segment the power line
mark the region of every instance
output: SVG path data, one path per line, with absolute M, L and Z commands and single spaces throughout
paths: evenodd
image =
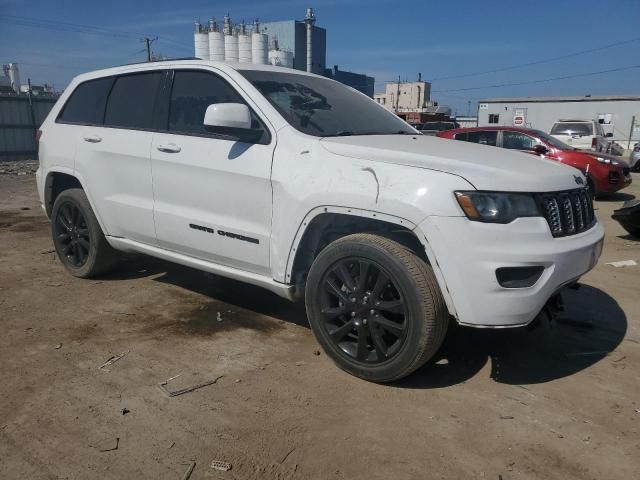
M 455 75 L 438 77 L 432 78 L 431 81 L 450 79 L 464 78 L 492 73 L 496 73 L 540 64 L 547 63 L 576 56 L 595 52 L 621 45 L 632 43 L 640 40 L 640 37 L 639 37 L 617 42 L 590 49 L 575 52 L 563 55 L 530 62 L 489 70 Z
M 534 80 L 530 81 L 506 83 L 473 87 L 455 89 L 439 90 L 435 90 L 430 93 L 438 93 L 455 92 L 475 90 L 490 88 L 496 88 L 543 83 L 547 82 L 567 79 L 590 76 L 633 69 L 640 68 L 640 65 L 636 65 L 632 66 L 622 67 L 599 71 L 555 77 Z
M 7 23 L 30 27 L 64 31 L 83 33 L 88 33 L 112 36 L 129 37 L 134 37 L 138 38 L 146 34 L 133 32 L 103 28 L 97 27 L 93 25 L 86 25 L 67 22 L 48 20 L 41 20 L 33 18 L 10 15 L 4 14 L 0 14 L 0 20 L 5 19 L 10 20 L 2 23 Z

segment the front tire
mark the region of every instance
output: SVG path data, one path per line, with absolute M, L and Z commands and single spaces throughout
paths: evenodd
M 315 260 L 310 270 L 306 286 L 306 310 L 313 333 L 325 351 L 339 367 L 355 376 L 374 382 L 390 382 L 409 375 L 435 355 L 445 336 L 449 320 L 446 306 L 431 267 L 406 247 L 390 239 L 370 234 L 355 234 L 338 239 L 325 248 Z
M 107 272 L 113 267 L 117 259 L 116 251 L 107 242 L 84 191 L 78 188 L 62 191 L 56 199 L 52 210 L 51 227 L 53 243 L 58 256 L 65 267 L 72 275 L 82 278 L 90 278 Z

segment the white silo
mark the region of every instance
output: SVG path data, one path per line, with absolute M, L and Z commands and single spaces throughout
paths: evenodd
M 18 64 L 14 63 L 8 63 L 8 74 L 11 84 L 11 86 L 16 93 L 20 93 L 21 84 L 20 81 L 20 76 L 18 66 Z
M 198 58 L 208 60 L 209 58 L 209 44 L 207 32 L 203 32 L 202 27 L 199 21 L 196 21 L 195 24 L 194 42 L 195 50 L 195 57 Z
M 253 23 L 252 44 L 252 64 L 268 64 L 268 35 L 259 33 L 259 25 L 257 19 Z
M 231 21 L 228 15 L 224 17 L 223 29 L 225 46 L 225 61 L 230 62 L 238 62 L 238 38 L 234 33 L 232 27 Z
M 271 42 L 271 47 L 268 53 L 268 60 L 270 65 L 290 68 L 293 68 L 293 56 L 291 52 L 282 50 L 279 49 L 278 42 L 276 37 L 272 37 Z
M 243 19 L 239 27 L 238 38 L 238 61 L 241 63 L 252 63 L 252 45 L 251 36 L 247 34 L 245 24 Z
M 209 48 L 209 59 L 213 61 L 225 61 L 225 49 L 224 34 L 220 31 L 218 31 L 218 25 L 213 17 L 209 22 L 209 30 L 208 34 Z

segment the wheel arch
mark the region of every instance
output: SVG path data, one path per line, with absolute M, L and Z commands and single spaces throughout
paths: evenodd
M 295 286 L 295 298 L 301 298 L 304 292 L 306 276 L 313 261 L 325 246 L 340 237 L 356 233 L 375 233 L 396 241 L 408 248 L 430 265 L 433 269 L 450 313 L 455 316 L 455 309 L 445 281 L 432 249 L 430 247 L 427 239 L 414 223 L 404 218 L 373 211 L 346 207 L 325 206 L 316 208 L 309 212 L 300 225 L 289 253 L 286 269 L 286 282 Z
M 50 217 L 53 209 L 53 205 L 57 197 L 65 190 L 72 188 L 79 188 L 85 190 L 79 179 L 71 171 L 61 170 L 63 171 L 53 170 L 47 173 L 44 185 L 44 205 L 47 216 Z
M 99 212 L 93 200 L 89 190 L 85 188 L 86 183 L 78 171 L 69 169 L 57 167 L 48 171 L 44 183 L 44 203 L 46 214 L 50 218 L 55 200 L 59 194 L 65 190 L 72 188 L 79 188 L 83 190 L 88 200 L 94 214 L 104 234 L 108 236 L 107 230 Z

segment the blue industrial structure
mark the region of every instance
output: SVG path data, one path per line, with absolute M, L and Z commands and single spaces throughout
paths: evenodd
M 372 97 L 374 92 L 374 78 L 367 75 L 344 71 L 340 71 L 336 65 L 333 69 L 326 69 L 326 29 L 312 25 L 312 72 L 341 82 Z M 287 20 L 281 21 L 264 23 L 260 25 L 260 33 L 266 33 L 271 38 L 277 38 L 278 47 L 282 50 L 290 50 L 294 56 L 293 67 L 299 70 L 306 71 L 307 51 L 306 25 L 304 21 Z

